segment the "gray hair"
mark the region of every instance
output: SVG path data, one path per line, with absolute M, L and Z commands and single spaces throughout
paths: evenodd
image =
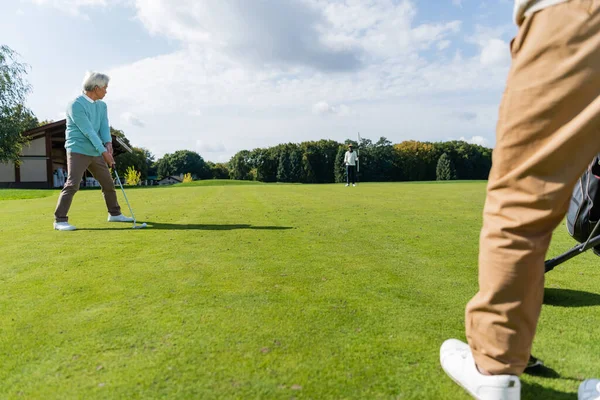
M 97 72 L 92 71 L 88 71 L 84 77 L 83 86 L 83 91 L 89 91 L 93 90 L 96 86 L 102 88 L 108 85 L 110 79 L 107 75 Z

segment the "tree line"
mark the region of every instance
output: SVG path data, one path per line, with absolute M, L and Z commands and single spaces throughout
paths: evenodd
M 191 174 L 194 179 L 221 179 L 252 180 L 264 182 L 309 183 L 332 183 L 345 181 L 346 170 L 343 162 L 349 143 L 360 153 L 360 166 L 359 179 L 364 182 L 369 181 L 376 182 L 450 180 L 486 180 L 490 171 L 492 149 L 462 141 L 432 142 L 408 141 L 393 145 L 386 137 L 382 137 L 376 142 L 363 138 L 360 143 L 348 139 L 343 143 L 331 140 L 323 140 L 281 144 L 273 147 L 239 151 L 226 163 L 214 163 L 206 160 L 198 153 L 188 150 L 181 150 L 167 154 L 155 161 L 153 155 L 146 149 L 133 147 L 134 153 L 122 153 L 115 158 L 120 173 L 132 167 L 141 172 L 141 179 L 145 180 L 150 176 L 161 178 L 171 175 Z M 119 135 L 128 142 L 122 131 L 113 130 L 113 134 Z
M 376 142 L 363 138 L 360 143 L 347 139 L 343 144 L 332 140 L 309 141 L 298 144 L 292 143 L 282 144 L 272 147 L 241 151 L 234 155 L 229 163 L 230 178 L 241 180 L 254 180 L 266 182 L 315 183 L 331 183 L 344 181 L 346 172 L 343 159 L 350 143 L 359 154 L 360 169 L 359 176 L 362 181 L 376 181 L 380 182 L 403 181 L 452 180 L 486 180 L 491 167 L 491 149 L 463 141 L 454 141 L 430 143 L 411 140 L 394 145 L 383 136 Z

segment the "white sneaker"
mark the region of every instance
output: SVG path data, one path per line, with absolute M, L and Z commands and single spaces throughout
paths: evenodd
M 71 225 L 67 222 L 54 222 L 53 225 L 54 229 L 60 231 L 72 231 L 76 230 L 76 227 Z
M 348 184 L 344 185 L 347 187 L 350 185 Z
M 600 399 L 600 379 L 589 379 L 581 383 L 579 387 L 578 394 L 578 400 L 596 400 Z
M 109 215 L 107 221 L 110 222 L 132 222 L 135 220 L 131 217 L 129 217 L 122 215 L 124 214 L 121 214 L 117 216 L 113 216 Z
M 477 368 L 469 345 L 461 341 L 454 339 L 449 339 L 444 342 L 440 349 L 440 363 L 445 372 L 458 384 L 476 399 L 481 400 L 520 400 L 520 394 L 521 384 L 519 378 L 514 375 L 501 375 L 487 376 L 480 373 Z
M 356 187 L 356 184 L 352 184 L 353 187 Z

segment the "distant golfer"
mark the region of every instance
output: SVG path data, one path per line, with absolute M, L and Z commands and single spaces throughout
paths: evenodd
M 345 153 L 344 162 L 345 167 L 346 165 L 347 178 L 347 182 L 345 186 L 349 186 L 350 183 L 352 183 L 352 186 L 356 186 L 356 165 L 358 160 L 358 156 L 353 150 L 353 146 L 351 143 L 348 147 L 348 151 Z
M 122 215 L 117 199 L 115 187 L 108 166 L 114 166 L 112 142 L 107 115 L 107 105 L 101 100 L 106 96 L 109 79 L 107 75 L 95 72 L 87 72 L 83 84 L 83 94 L 70 103 L 66 112 L 66 140 L 68 177 L 59 197 L 55 212 L 54 230 L 71 231 L 76 229 L 74 225 L 69 224 L 67 215 L 74 196 L 78 189 L 86 169 L 90 171 L 96 180 L 100 183 L 109 215 L 108 222 L 130 222 L 134 219 Z

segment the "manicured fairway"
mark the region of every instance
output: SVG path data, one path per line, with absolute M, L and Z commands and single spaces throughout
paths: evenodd
M 146 230 L 131 230 L 131 224 L 108 224 L 100 190 L 81 191 L 75 197 L 69 220 L 79 229 L 73 233 L 52 231 L 52 219 L 58 191 L 0 191 L 0 398 L 63 399 L 468 399 L 444 374 L 439 365 L 439 345 L 448 337 L 464 338 L 464 306 L 477 289 L 477 247 L 486 182 L 361 184 L 354 188 L 341 185 L 284 185 L 209 181 L 171 187 L 125 189 L 139 221 L 150 225 Z M 568 262 L 547 275 L 546 299 L 533 353 L 551 367 L 543 377 L 523 376 L 523 399 L 573 399 L 580 379 L 600 375 L 600 259 L 590 252 Z M 574 245 L 562 224 L 555 234 L 549 257 L 556 255 Z M 119 192 L 123 213 L 129 213 Z

